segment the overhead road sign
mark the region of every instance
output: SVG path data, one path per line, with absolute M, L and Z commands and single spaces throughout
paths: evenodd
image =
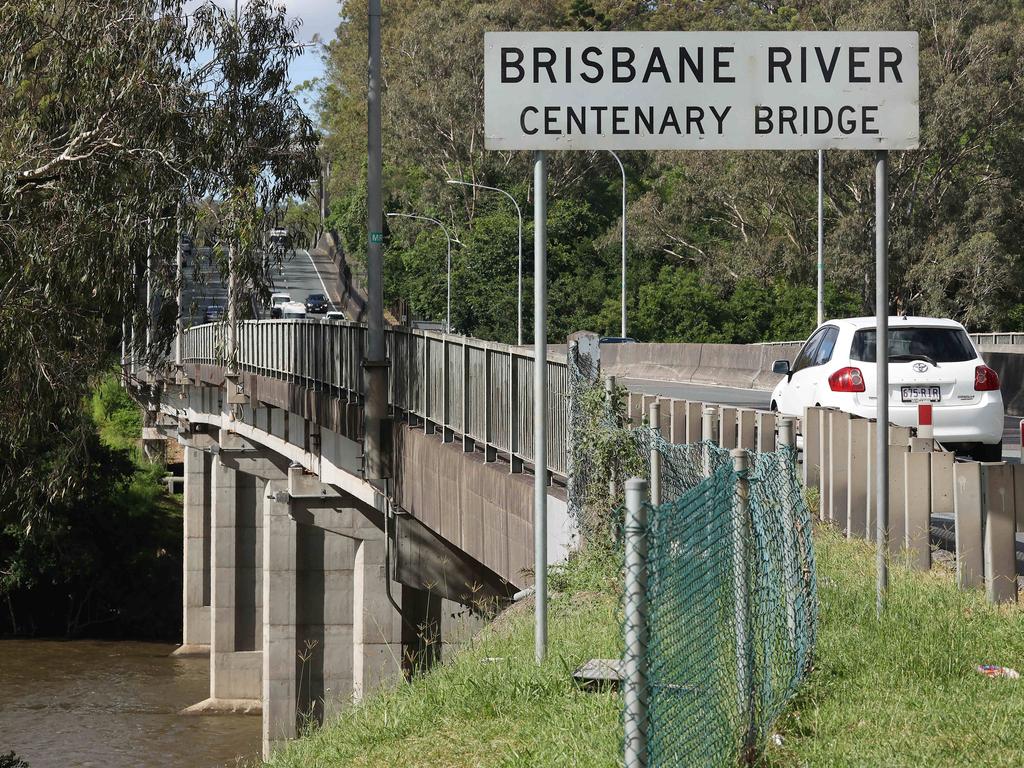
M 485 34 L 485 139 L 488 150 L 604 150 L 627 149 L 661 150 L 852 149 L 870 150 L 915 149 L 919 142 L 918 34 L 914 32 L 494 32 Z

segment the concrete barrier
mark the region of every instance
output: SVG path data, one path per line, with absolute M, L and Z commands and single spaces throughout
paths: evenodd
M 988 365 L 996 371 L 999 377 L 1006 413 L 1012 416 L 1024 417 L 1024 346 L 1017 345 L 997 347 L 986 345 L 981 347 L 982 355 Z
M 605 374 L 620 377 L 718 385 L 765 390 L 771 390 L 781 377 L 771 372 L 772 362 L 777 359 L 794 359 L 800 344 L 772 345 L 686 344 L 646 344 L 610 344 L 602 346 L 602 368 Z

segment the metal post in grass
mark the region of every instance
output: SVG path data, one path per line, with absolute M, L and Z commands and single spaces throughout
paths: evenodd
M 661 477 L 661 455 L 658 444 L 657 437 L 660 433 L 660 402 L 656 400 L 649 404 L 649 423 L 652 430 L 656 435 L 652 437 L 650 452 L 650 496 L 652 506 L 659 506 L 661 502 L 661 492 L 662 488 Z
M 625 482 L 626 511 L 624 532 L 625 556 L 623 688 L 624 716 L 624 768 L 646 768 L 648 761 L 647 738 L 647 668 L 646 663 L 647 637 L 647 516 L 648 482 L 641 478 L 631 478 Z
M 745 759 L 750 756 L 755 744 L 756 732 L 754 718 L 753 662 L 753 651 L 751 625 L 750 586 L 748 582 L 748 568 L 750 556 L 748 544 L 750 536 L 749 483 L 747 476 L 749 461 L 747 451 L 738 448 L 730 450 L 736 482 L 734 502 L 732 534 L 733 542 L 733 587 L 736 652 L 737 715 L 745 730 L 743 755 Z
M 605 390 L 606 406 L 612 418 L 616 419 L 618 415 L 614 412 L 615 388 L 616 384 L 614 375 L 605 377 Z M 613 505 L 617 496 L 617 487 L 614 466 L 609 466 L 609 497 Z

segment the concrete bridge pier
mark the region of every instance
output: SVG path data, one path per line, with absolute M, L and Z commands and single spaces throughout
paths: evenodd
M 295 737 L 305 723 L 318 723 L 400 674 L 402 655 L 402 618 L 388 596 L 389 587 L 397 602 L 399 587 L 387 580 L 381 515 L 342 495 L 292 467 L 287 483 L 269 483 L 263 504 L 263 648 L 262 671 L 263 754 L 268 757 L 276 744 Z
M 234 469 L 222 452 L 212 459 L 212 617 L 210 651 L 210 709 L 253 710 L 259 708 L 262 637 L 262 622 L 258 621 L 262 600 L 262 515 L 258 515 L 258 500 L 263 494 L 265 480 Z
M 183 628 L 182 645 L 174 652 L 179 655 L 208 654 L 210 642 L 211 570 L 211 487 L 212 457 L 208 452 L 186 445 L 184 449 L 184 491 L 183 518 L 184 540 L 183 563 Z

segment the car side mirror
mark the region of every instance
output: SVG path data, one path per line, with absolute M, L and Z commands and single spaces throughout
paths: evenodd
M 775 374 L 789 376 L 791 372 L 790 362 L 787 360 L 777 360 L 773 362 L 772 371 Z

